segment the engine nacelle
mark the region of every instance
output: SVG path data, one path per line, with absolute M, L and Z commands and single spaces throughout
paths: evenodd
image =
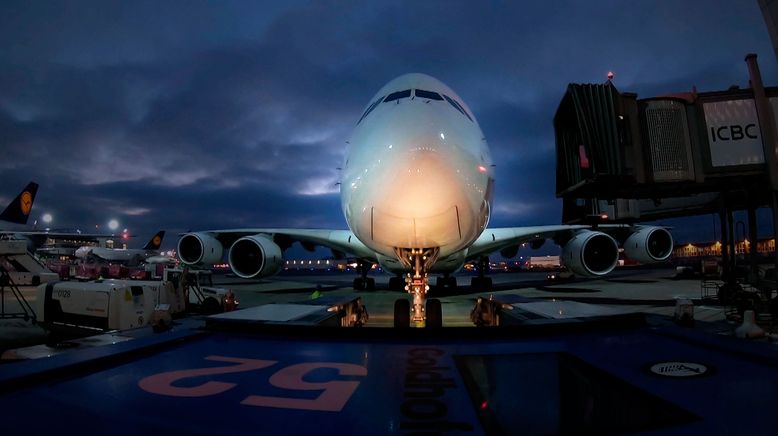
M 177 252 L 179 257 L 184 264 L 190 265 L 201 264 L 210 265 L 218 263 L 222 260 L 223 252 L 223 248 L 220 242 L 212 236 L 206 233 L 190 233 L 185 235 L 178 241 L 177 248 Z
M 670 257 L 673 249 L 673 239 L 669 231 L 662 227 L 649 226 L 642 227 L 627 238 L 623 245 L 625 256 L 633 260 L 646 264 L 664 261 Z
M 574 237 L 567 242 L 562 251 L 561 262 L 575 274 L 588 277 L 594 277 L 606 275 L 614 269 L 618 262 L 618 244 L 610 235 L 597 231 L 584 230 L 576 233 Z
M 270 239 L 263 235 L 257 234 L 258 235 L 247 236 L 239 239 L 231 246 L 229 254 L 229 263 L 230 267 L 235 274 L 242 278 L 267 277 L 277 273 L 282 269 L 283 261 L 280 247 Z

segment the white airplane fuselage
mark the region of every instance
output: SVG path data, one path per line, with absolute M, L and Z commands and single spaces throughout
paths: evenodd
M 392 271 L 402 270 L 396 262 L 398 249 L 439 249 L 437 270 L 459 269 L 464 261 L 466 250 L 484 230 L 489 220 L 492 199 L 493 167 L 487 143 L 475 118 L 456 93 L 438 80 L 423 74 L 407 74 L 390 81 L 370 100 L 367 109 L 374 107 L 357 124 L 350 139 L 342 174 L 341 203 L 347 223 L 357 238 L 376 253 L 383 267 Z M 399 93 L 400 98 L 383 101 L 395 93 Z M 440 268 L 446 259 L 449 268 Z

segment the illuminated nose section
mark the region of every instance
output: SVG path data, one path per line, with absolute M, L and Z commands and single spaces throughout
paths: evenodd
M 478 168 L 475 164 L 452 148 L 412 145 L 404 147 L 400 146 L 375 170 L 383 174 L 374 174 L 371 185 L 366 191 L 371 193 L 363 204 L 358 235 L 383 247 L 422 248 L 440 247 L 455 250 L 465 245 L 474 225 L 471 194 L 476 194 L 476 182 L 466 167 Z M 423 144 L 433 141 L 417 141 Z

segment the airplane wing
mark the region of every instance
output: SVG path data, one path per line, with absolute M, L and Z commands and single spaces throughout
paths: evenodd
M 623 247 L 624 255 L 635 261 L 648 264 L 664 261 L 671 255 L 673 246 L 672 235 L 665 227 L 656 226 L 605 224 L 596 226 L 576 225 L 560 225 L 512 228 L 488 229 L 474 242 L 467 254 L 467 260 L 478 259 L 498 250 L 506 257 L 515 257 L 520 245 L 527 242 L 537 248 L 547 239 L 553 239 L 556 244 L 562 247 L 561 261 L 573 272 L 585 276 L 594 277 L 606 275 L 617 265 L 620 251 L 619 244 Z
M 347 254 L 364 260 L 377 261 L 375 253 L 358 240 L 350 230 L 305 229 L 246 228 L 246 229 L 211 230 L 195 233 L 206 234 L 218 240 L 225 249 L 230 247 L 234 242 L 243 237 L 254 235 L 263 235 L 271 239 L 284 251 L 295 242 L 301 243 L 304 248 L 312 251 L 315 246 L 330 248 L 336 256 Z
M 599 231 L 608 234 L 618 241 L 624 241 L 632 234 L 642 229 L 652 230 L 659 227 L 622 224 L 602 224 L 595 227 L 587 225 L 561 225 L 518 227 L 513 227 L 486 229 L 470 248 L 467 253 L 467 260 L 473 260 L 499 250 L 506 250 L 503 254 L 507 257 L 515 256 L 515 251 L 522 244 L 527 243 L 538 244 L 537 249 L 546 239 L 551 239 L 558 245 L 563 246 L 578 232 L 585 230 Z M 669 247 L 672 248 L 672 240 Z
M 548 226 L 536 226 L 486 229 L 472 245 L 468 251 L 467 256 L 468 260 L 476 259 L 496 251 L 503 250 L 512 251 L 522 244 L 530 242 L 542 244 L 546 239 L 552 239 L 559 245 L 563 245 L 578 231 L 585 230 L 598 230 L 613 235 L 619 235 L 618 239 L 622 239 L 620 234 L 630 230 L 633 226 L 623 225 L 601 225 L 595 229 L 591 226 L 585 225 L 550 225 Z
M 0 231 L 0 235 L 13 236 L 17 235 L 27 237 L 31 239 L 40 239 L 44 240 L 47 238 L 62 239 L 66 239 L 83 242 L 94 242 L 102 239 L 119 238 L 119 235 L 111 234 L 95 234 L 72 232 L 42 231 L 22 231 L 7 230 L 3 231 Z

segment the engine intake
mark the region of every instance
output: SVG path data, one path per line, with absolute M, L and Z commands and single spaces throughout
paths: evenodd
M 582 276 L 595 277 L 606 275 L 614 269 L 618 261 L 618 246 L 616 242 L 610 235 L 596 231 L 584 230 L 576 234 L 563 248 L 561 262 L 574 273 Z
M 276 274 L 281 270 L 283 261 L 280 247 L 264 235 L 253 235 L 240 238 L 230 247 L 229 260 L 230 267 L 235 274 L 242 278 L 266 277 Z
M 668 230 L 662 227 L 648 226 L 650 227 L 642 227 L 637 231 L 631 234 L 624 243 L 624 252 L 627 257 L 638 262 L 646 264 L 664 261 L 670 257 L 674 245 L 672 236 Z
M 206 233 L 190 233 L 185 235 L 178 240 L 177 248 L 178 256 L 184 264 L 190 265 L 201 264 L 214 264 L 221 261 L 223 254 L 223 248 L 220 242 L 210 235 Z

